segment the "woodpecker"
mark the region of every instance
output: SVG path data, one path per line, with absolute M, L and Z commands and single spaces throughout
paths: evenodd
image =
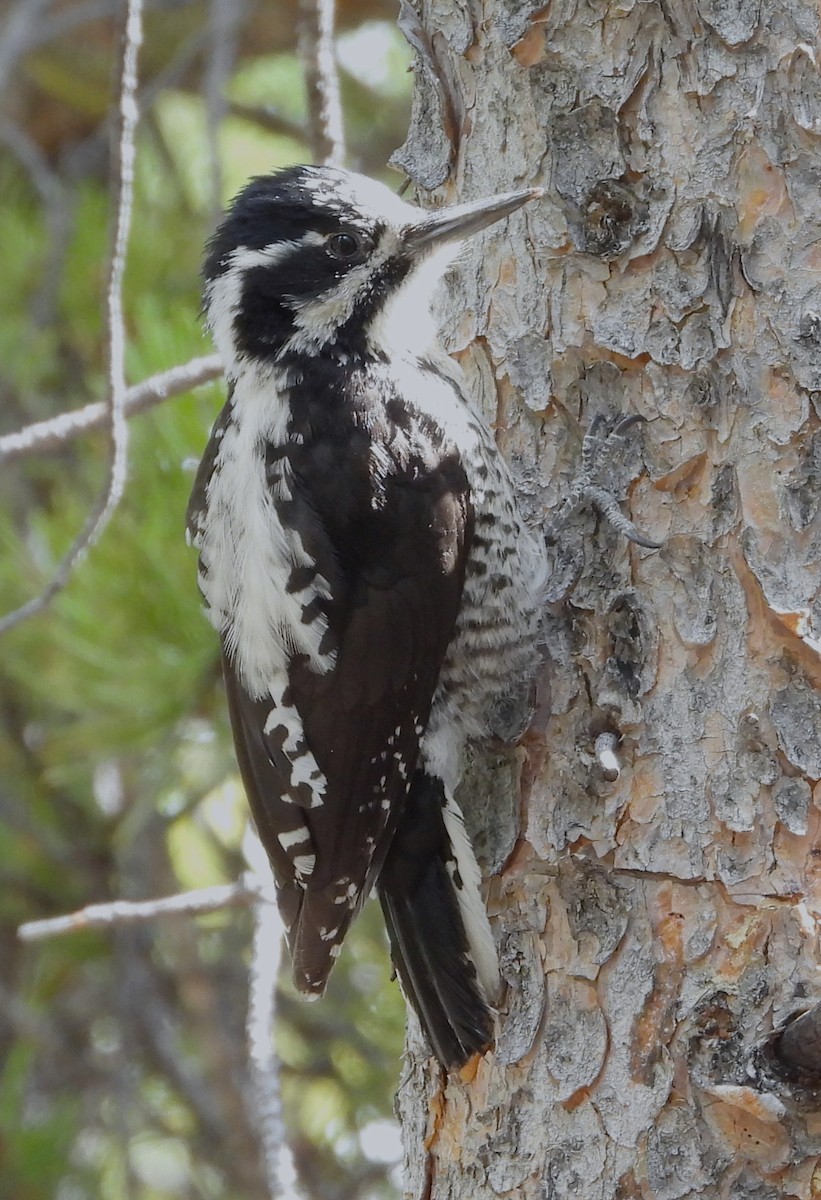
M 381 184 L 335 167 L 298 166 L 254 179 L 235 197 L 207 248 L 203 271 L 205 322 L 224 361 L 228 392 L 198 472 L 188 511 L 188 538 L 199 551 L 199 582 L 209 619 L 219 634 L 228 705 L 239 766 L 257 828 L 272 865 L 297 988 L 309 998 L 321 995 L 348 928 L 374 886 L 379 894 L 398 978 L 441 1065 L 456 1068 L 491 1043 L 501 978 L 476 860 L 454 797 L 467 740 L 487 734 L 513 683 L 532 674 L 546 557 L 544 543 L 526 527 L 492 433 L 468 399 L 461 370 L 441 349 L 430 312 L 432 294 L 463 239 L 508 216 L 542 193 L 531 188 L 431 212 L 406 203 Z

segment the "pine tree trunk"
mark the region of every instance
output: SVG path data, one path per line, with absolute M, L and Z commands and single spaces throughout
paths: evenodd
M 818 472 L 821 465 L 821 306 L 819 234 L 821 83 L 814 56 L 820 16 L 807 0 L 761 6 L 756 0 L 557 1 L 540 8 L 504 0 L 454 5 L 416 0 L 401 22 L 417 53 L 414 116 L 400 161 L 431 204 L 541 183 L 547 194 L 475 245 L 450 284 L 442 322 L 517 477 L 524 506 L 537 523 L 560 501 L 578 464 L 581 437 L 593 414 L 641 414 L 625 456 L 612 460 L 613 484 L 630 518 L 665 545 L 658 552 L 637 548 L 592 514 L 577 517 L 555 562 L 546 633 L 551 693 L 519 747 L 479 748 L 460 797 L 484 858 L 508 993 L 497 1045 L 472 1074 L 444 1077 L 413 1040 L 398 1103 L 405 1130 L 408 1196 L 430 1200 L 725 1197 L 731 1200 L 821 1196 L 821 1075 L 791 1072 L 780 1062 L 774 1029 L 821 996 L 817 931 L 821 741 Z M 619 774 L 595 752 L 601 734 L 618 734 Z

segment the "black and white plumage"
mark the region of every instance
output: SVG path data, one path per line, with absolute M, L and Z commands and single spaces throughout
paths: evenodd
M 400 981 L 443 1065 L 459 1065 L 490 1042 L 500 979 L 475 859 L 454 799 L 466 739 L 486 733 L 493 710 L 509 686 L 535 665 L 533 642 L 545 570 L 543 546 L 524 526 L 492 434 L 467 401 L 460 369 L 438 348 L 429 310 L 432 291 L 463 237 L 507 216 L 540 193 L 532 189 L 427 214 L 371 180 L 337 169 L 301 166 L 254 180 L 237 196 L 209 245 L 204 271 L 206 321 L 225 363 L 229 394 L 200 466 L 189 509 L 189 536 L 200 553 L 200 584 L 210 619 L 220 635 L 227 694 L 239 765 L 260 836 L 272 862 L 298 990 L 312 997 L 321 994 L 348 927 L 376 884 Z

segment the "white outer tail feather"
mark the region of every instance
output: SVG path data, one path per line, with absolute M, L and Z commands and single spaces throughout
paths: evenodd
M 472 958 L 476 968 L 478 981 L 486 1000 L 490 1005 L 497 1001 L 502 987 L 496 948 L 481 891 L 481 876 L 474 852 L 465 828 L 462 813 L 453 797 L 447 792 L 443 816 L 462 886 L 454 886 Z

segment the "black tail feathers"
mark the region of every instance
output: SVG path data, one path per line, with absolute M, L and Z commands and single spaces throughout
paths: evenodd
M 493 1037 L 493 1013 L 490 1005 L 498 990 L 498 970 L 492 936 L 479 889 L 479 872 L 456 805 L 445 793 L 442 782 L 417 769 L 408 794 L 405 809 L 377 884 L 388 933 L 393 960 L 407 1000 L 413 1005 L 438 1060 L 446 1067 L 460 1067 L 473 1055 L 487 1048 Z

